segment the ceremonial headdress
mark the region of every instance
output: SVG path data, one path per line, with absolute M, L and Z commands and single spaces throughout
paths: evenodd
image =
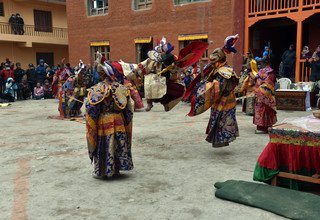
M 226 37 L 225 41 L 224 42 L 224 46 L 223 48 L 225 52 L 229 54 L 229 53 L 233 52 L 231 53 L 235 53 L 238 51 L 235 48 L 235 44 L 238 40 L 239 39 L 239 35 L 237 34 L 235 35 L 234 35 Z
M 102 71 L 103 72 L 108 76 L 113 79 L 115 79 L 115 77 L 114 75 L 116 70 L 115 70 L 111 64 L 107 62 L 104 56 L 98 51 L 97 52 L 97 57 L 96 62 L 98 63 L 97 70 L 97 71 L 100 75 Z
M 152 60 L 158 62 L 163 62 L 167 63 L 165 65 L 169 63 L 167 62 L 171 62 L 169 65 L 173 62 L 175 61 L 173 60 L 172 62 L 172 56 L 171 52 L 174 50 L 174 46 L 167 42 L 165 37 L 163 37 L 157 44 L 154 49 L 148 52 L 148 57 Z

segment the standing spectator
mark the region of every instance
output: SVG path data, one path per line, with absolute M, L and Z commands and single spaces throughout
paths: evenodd
M 51 82 L 52 84 L 53 78 L 53 77 L 55 73 L 51 68 L 52 67 L 48 66 L 46 68 L 46 78 L 50 84 Z
M 311 54 L 309 50 L 309 47 L 308 46 L 304 46 L 302 51 L 301 54 L 301 59 L 307 59 L 311 58 Z
M 52 90 L 53 96 L 57 98 L 58 96 L 59 80 L 62 70 L 60 65 L 57 65 L 57 67 L 53 76 L 52 86 Z
M 14 82 L 13 78 L 9 77 L 7 80 L 5 87 L 5 91 L 3 97 L 1 98 L 8 100 L 10 102 L 14 102 L 15 98 L 15 91 L 17 88 L 16 84 Z
M 21 67 L 21 65 L 18 61 L 16 64 L 16 69 L 14 71 L 14 76 L 15 82 L 18 87 L 17 92 L 17 99 L 19 100 L 21 99 L 20 95 L 21 93 L 20 88 L 19 84 L 20 86 L 22 79 L 25 74 L 25 72 Z
M 316 59 L 317 55 L 317 53 L 320 53 L 320 45 L 318 45 L 315 51 L 312 56 L 313 59 Z
M 35 88 L 34 86 L 34 99 L 39 100 L 44 98 L 44 89 L 39 82 L 38 82 L 36 86 Z
M 37 82 L 41 82 L 39 83 L 43 84 L 47 74 L 46 73 L 46 67 L 45 63 L 43 59 L 40 59 L 39 62 L 39 64 L 36 68 L 36 74 Z
M 1 71 L 0 75 L 1 75 L 5 83 L 6 81 L 7 83 L 8 78 L 10 78 L 10 76 L 13 80 L 14 79 L 14 75 L 13 72 L 10 67 L 10 64 L 6 63 L 5 64 L 5 68 Z
M 4 71 L 5 67 L 5 63 L 3 61 L 0 66 L 0 98 L 2 96 L 5 84 L 5 82 L 1 73 L 3 69 Z
M 92 71 L 93 73 L 92 68 L 92 67 L 89 63 L 86 69 L 85 78 L 85 83 L 87 88 L 91 88 L 89 87 L 93 86 L 92 83 Z
M 17 32 L 19 35 L 23 35 L 24 33 L 24 21 L 22 17 L 21 17 L 19 13 L 16 14 L 17 28 Z
M 293 44 L 292 43 L 289 47 L 289 49 L 284 52 L 282 56 L 282 61 L 283 65 L 282 74 L 283 77 L 288 78 L 290 79 L 292 76 L 293 68 L 295 63 L 296 57 L 296 53 L 294 49 L 295 49 Z
M 14 71 L 14 77 L 16 84 L 20 84 L 24 75 L 25 75 L 25 71 L 21 68 L 21 64 L 22 63 L 18 62 L 16 64 L 16 69 Z
M 320 51 L 319 54 L 318 52 L 313 60 L 313 58 L 309 59 L 307 59 L 306 64 L 307 67 L 311 68 L 311 76 L 310 81 L 315 82 L 320 80 Z
M 37 80 L 36 76 L 36 72 L 33 64 L 29 64 L 28 67 L 29 67 L 27 71 L 26 70 L 27 78 L 30 90 L 32 91 L 32 97 L 34 97 L 33 90 L 33 89 L 36 85 Z
M 70 75 L 74 75 L 75 73 L 73 69 L 71 68 L 70 63 L 67 63 L 65 68 L 72 74 Z
M 9 19 L 9 24 L 11 25 L 12 33 L 14 34 L 18 34 L 17 26 L 17 22 L 16 15 L 12 14 L 10 18 Z
M 9 58 L 6 58 L 5 64 L 8 64 L 10 67 L 12 64 L 12 63 Z

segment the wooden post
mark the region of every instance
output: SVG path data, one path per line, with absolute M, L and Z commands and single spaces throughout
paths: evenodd
M 244 29 L 245 27 L 244 34 L 244 54 L 246 54 L 248 52 L 249 48 L 249 27 L 248 23 L 249 9 L 249 0 L 245 0 L 245 22 Z
M 301 78 L 300 69 L 300 61 L 302 46 L 302 33 L 303 29 L 302 26 L 302 22 L 303 21 L 299 20 L 297 22 L 297 28 L 296 45 L 296 59 L 295 76 L 295 82 L 303 81 L 304 79 Z

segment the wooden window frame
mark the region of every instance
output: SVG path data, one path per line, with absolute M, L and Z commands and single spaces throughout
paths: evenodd
M 133 0 L 133 6 L 134 10 L 141 10 L 150 9 L 152 8 L 153 0 Z
M 96 61 L 97 57 L 97 51 L 98 51 L 107 59 L 105 60 L 110 60 L 110 45 L 106 45 L 104 46 L 90 46 L 91 53 L 91 57 L 93 64 Z M 102 49 L 103 48 L 105 49 Z
M 34 9 L 34 27 L 35 31 L 42 32 L 53 32 L 53 24 L 52 13 L 51 11 L 47 11 Z M 46 18 L 48 18 L 47 22 L 51 24 L 47 25 L 38 25 L 41 24 L 41 21 L 37 20 L 37 16 L 39 15 L 42 14 L 40 13 L 50 15 Z M 37 14 L 38 12 L 38 15 Z
M 1 8 L 0 13 L 0 17 L 4 17 L 5 16 L 4 5 L 3 1 L 0 1 L 0 10 Z
M 193 3 L 207 2 L 210 0 L 174 0 L 174 5 L 181 5 Z
M 108 14 L 109 6 L 109 0 L 87 0 L 87 4 L 88 16 L 97 16 L 106 15 Z M 98 2 L 96 1 L 102 1 L 102 7 L 94 7 L 94 2 Z

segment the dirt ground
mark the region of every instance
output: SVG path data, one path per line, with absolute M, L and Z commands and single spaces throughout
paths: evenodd
M 209 117 L 209 111 L 202 115 L 191 118 L 186 116 L 190 106 L 183 103 L 168 113 L 164 112 L 161 105 L 155 105 L 151 112 L 136 112 L 134 117 L 133 154 L 135 169 L 131 172 L 126 173 L 118 180 L 96 180 L 91 177 L 92 166 L 88 157 L 85 135 L 85 125 L 81 122 L 51 119 L 47 116 L 57 116 L 58 101 L 52 100 L 15 102 L 9 107 L 0 108 L 1 129 L 0 134 L 0 148 L 1 152 L 0 163 L 0 219 L 107 219 L 262 219 L 283 219 L 274 214 L 250 207 L 218 199 L 214 195 L 214 182 L 231 179 L 251 181 L 256 160 L 268 141 L 268 135 L 254 135 L 255 128 L 252 122 L 252 118 L 241 113 L 238 105 L 237 118 L 240 130 L 240 137 L 226 148 L 214 149 L 206 142 L 204 133 Z M 287 117 L 311 115 L 310 112 L 278 111 L 278 122 Z

